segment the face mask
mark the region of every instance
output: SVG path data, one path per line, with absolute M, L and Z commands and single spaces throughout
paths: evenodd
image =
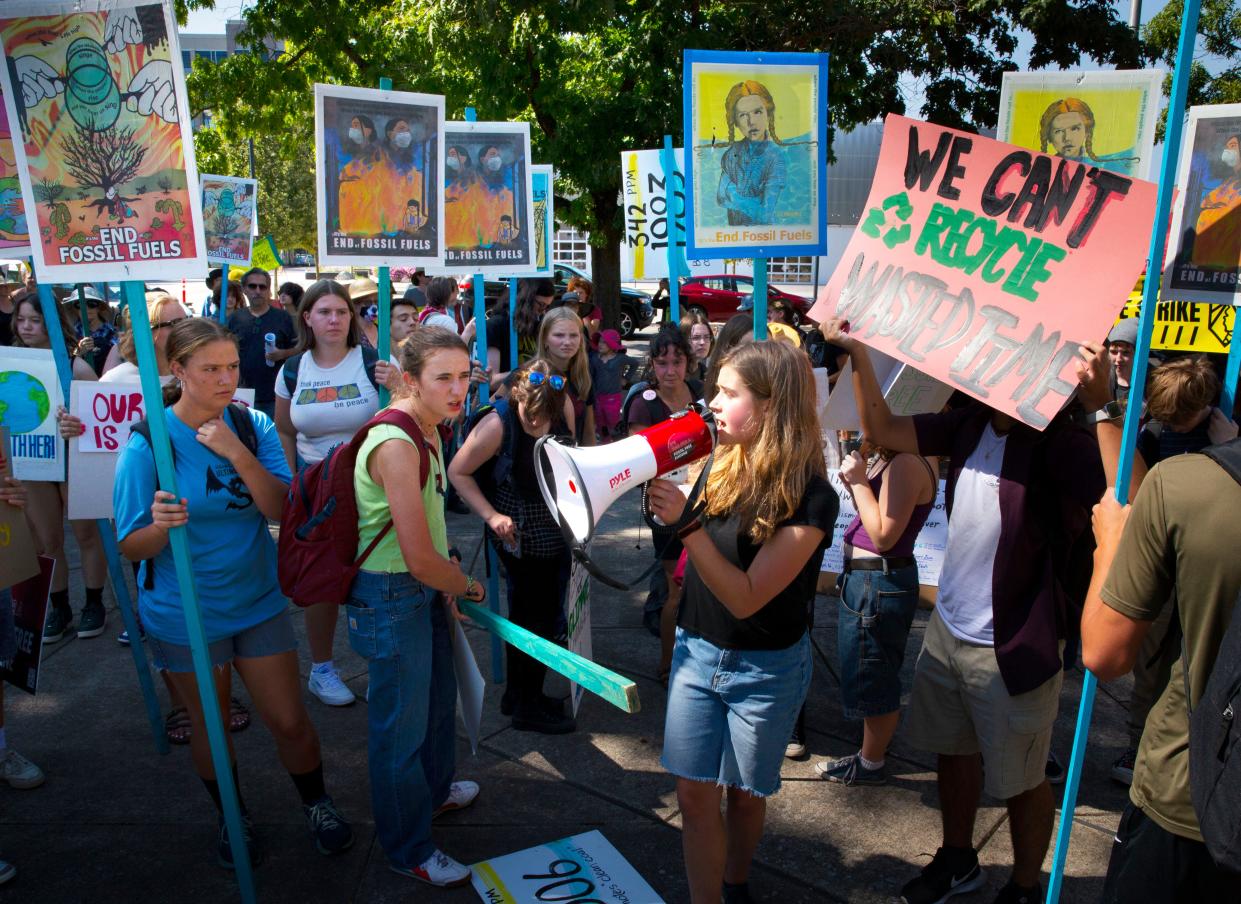
M 361 144 L 363 140 L 363 134 L 361 128 L 351 128 L 348 132 L 349 139 L 356 144 Z
M 414 140 L 421 141 L 425 139 L 426 135 L 426 131 L 425 126 L 415 123 L 410 126 L 410 131 L 412 134 Z
M 486 164 L 488 169 L 493 172 L 497 172 L 502 168 L 503 162 L 501 158 L 497 156 L 489 157 Z
M 448 157 L 445 161 L 446 167 L 451 170 L 458 170 L 460 167 L 459 159 L 455 157 Z
M 1225 148 L 1221 155 L 1221 159 L 1224 164 L 1231 168 L 1236 168 L 1241 161 L 1241 155 L 1236 149 L 1230 148 Z
M 394 134 L 393 141 L 396 146 L 403 149 L 409 147 L 412 142 L 412 135 L 408 132 L 399 132 Z

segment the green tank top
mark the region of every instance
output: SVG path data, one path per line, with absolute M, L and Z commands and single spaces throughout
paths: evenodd
M 383 443 L 389 441 L 404 442 L 416 447 L 414 441 L 404 430 L 389 424 L 380 424 L 370 430 L 359 451 L 354 471 L 354 486 L 359 518 L 359 543 L 356 555 L 360 557 L 376 535 L 392 517 L 386 493 L 372 478 L 368 469 L 369 456 Z M 434 447 L 436 453 L 430 457 L 430 473 L 422 491 L 424 509 L 434 549 L 447 558 L 448 548 L 443 494 L 439 488 L 447 487 L 441 448 L 437 437 Z M 388 573 L 406 573 L 408 569 L 400 550 L 395 526 L 385 536 L 361 567 L 365 571 Z

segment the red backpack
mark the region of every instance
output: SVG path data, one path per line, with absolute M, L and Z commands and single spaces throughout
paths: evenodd
M 393 526 L 392 519 L 383 527 L 359 557 L 355 558 L 359 540 L 357 503 L 354 488 L 354 473 L 358 452 L 371 428 L 384 423 L 399 427 L 413 439 L 420 456 L 420 486 L 425 488 L 430 472 L 430 460 L 434 452 L 413 418 L 399 410 L 390 408 L 376 415 L 347 443 L 334 447 L 323 460 L 304 469 L 294 477 L 283 509 L 278 547 L 278 575 L 282 592 L 301 607 L 321 603 L 342 604 L 347 601 L 353 579 L 365 561 Z M 446 439 L 447 427 L 439 425 L 441 440 Z

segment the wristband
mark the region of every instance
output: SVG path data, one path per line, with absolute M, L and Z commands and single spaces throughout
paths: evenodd
M 701 529 L 703 525 L 700 519 L 696 518 L 677 532 L 678 539 L 683 540 L 691 534 Z

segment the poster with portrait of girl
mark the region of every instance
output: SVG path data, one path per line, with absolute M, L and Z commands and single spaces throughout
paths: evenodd
M 717 52 L 686 50 L 684 58 L 684 88 L 685 180 L 690 196 L 686 218 L 688 258 L 721 258 L 820 255 L 826 253 L 827 54 Z
M 387 90 L 316 84 L 316 178 L 320 264 L 346 267 L 357 264 L 406 267 L 436 266 L 443 262 L 444 237 L 441 187 L 444 169 L 444 98 L 440 96 Z

